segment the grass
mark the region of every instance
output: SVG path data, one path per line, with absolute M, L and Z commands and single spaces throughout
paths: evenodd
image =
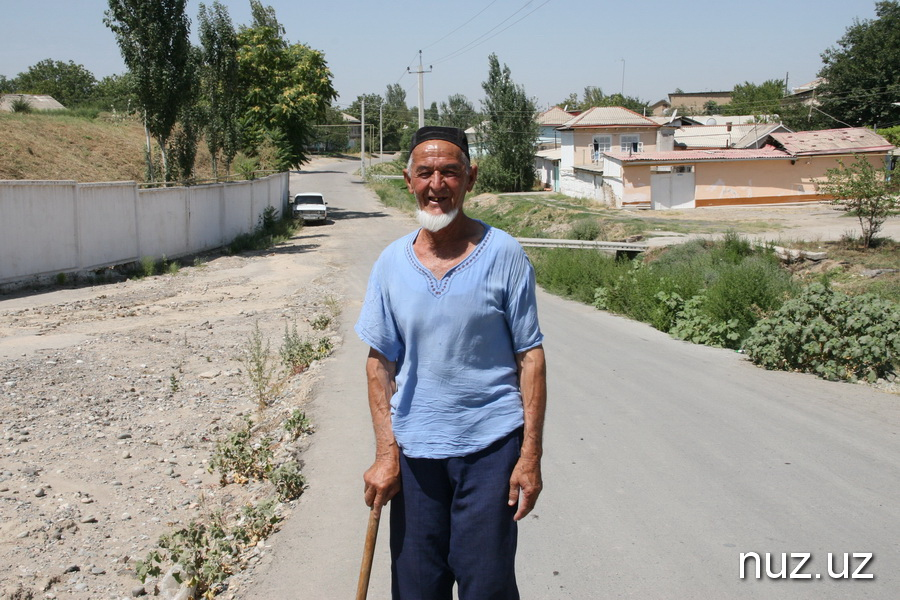
M 146 140 L 142 124 L 134 118 L 111 118 L 109 114 L 91 111 L 59 111 L 20 113 L 0 113 L 0 179 L 23 180 L 69 180 L 81 182 L 126 181 L 144 181 L 146 167 L 144 156 Z M 211 177 L 211 165 L 208 154 L 202 144 L 198 151 L 196 178 L 201 179 Z

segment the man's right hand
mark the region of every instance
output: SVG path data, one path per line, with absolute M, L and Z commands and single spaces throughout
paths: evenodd
M 366 505 L 373 509 L 376 520 L 381 517 L 381 510 L 401 489 L 399 461 L 393 458 L 377 459 L 364 475 L 365 489 L 364 496 Z

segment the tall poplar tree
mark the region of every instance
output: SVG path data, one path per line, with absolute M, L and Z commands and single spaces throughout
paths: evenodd
M 483 140 L 486 156 L 479 160 L 479 182 L 484 189 L 503 192 L 530 191 L 535 179 L 534 166 L 534 149 L 539 130 L 535 117 L 537 112 L 536 103 L 526 95 L 524 87 L 512 81 L 510 69 L 505 65 L 501 68 L 496 53 L 489 56 L 489 71 L 487 80 L 481 84 L 487 96 L 482 102 L 485 121 L 482 130 Z
M 189 34 L 190 22 L 185 12 L 186 0 L 108 0 L 109 7 L 104 22 L 115 34 L 125 63 L 135 80 L 135 89 L 148 136 L 148 163 L 152 180 L 153 174 L 149 136 L 155 138 L 161 149 L 164 175 L 168 180 L 167 143 L 193 83 L 194 71 L 191 67 Z
M 224 159 L 226 171 L 230 170 L 231 163 L 238 150 L 240 137 L 239 122 L 241 107 L 241 94 L 238 67 L 238 38 L 226 7 L 216 1 L 209 8 L 201 2 L 198 16 L 201 47 L 200 79 L 202 91 L 202 108 L 205 137 L 212 163 L 213 175 L 218 177 L 218 160 L 220 153 Z

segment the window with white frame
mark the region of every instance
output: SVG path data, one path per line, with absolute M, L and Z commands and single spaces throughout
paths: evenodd
M 640 141 L 640 135 L 629 135 L 624 134 L 620 136 L 620 147 L 622 152 L 641 152 L 643 148 L 643 144 Z
M 593 138 L 593 152 L 595 156 L 602 152 L 607 152 L 611 149 L 612 143 L 612 135 L 594 135 Z

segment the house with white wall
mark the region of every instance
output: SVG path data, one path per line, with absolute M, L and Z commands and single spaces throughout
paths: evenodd
M 561 144 L 559 160 L 557 191 L 575 197 L 590 198 L 600 201 L 602 197 L 603 157 L 608 154 L 625 156 L 657 151 L 660 145 L 664 148 L 671 149 L 671 137 L 663 135 L 675 130 L 623 107 L 594 107 L 577 115 L 558 128 Z

